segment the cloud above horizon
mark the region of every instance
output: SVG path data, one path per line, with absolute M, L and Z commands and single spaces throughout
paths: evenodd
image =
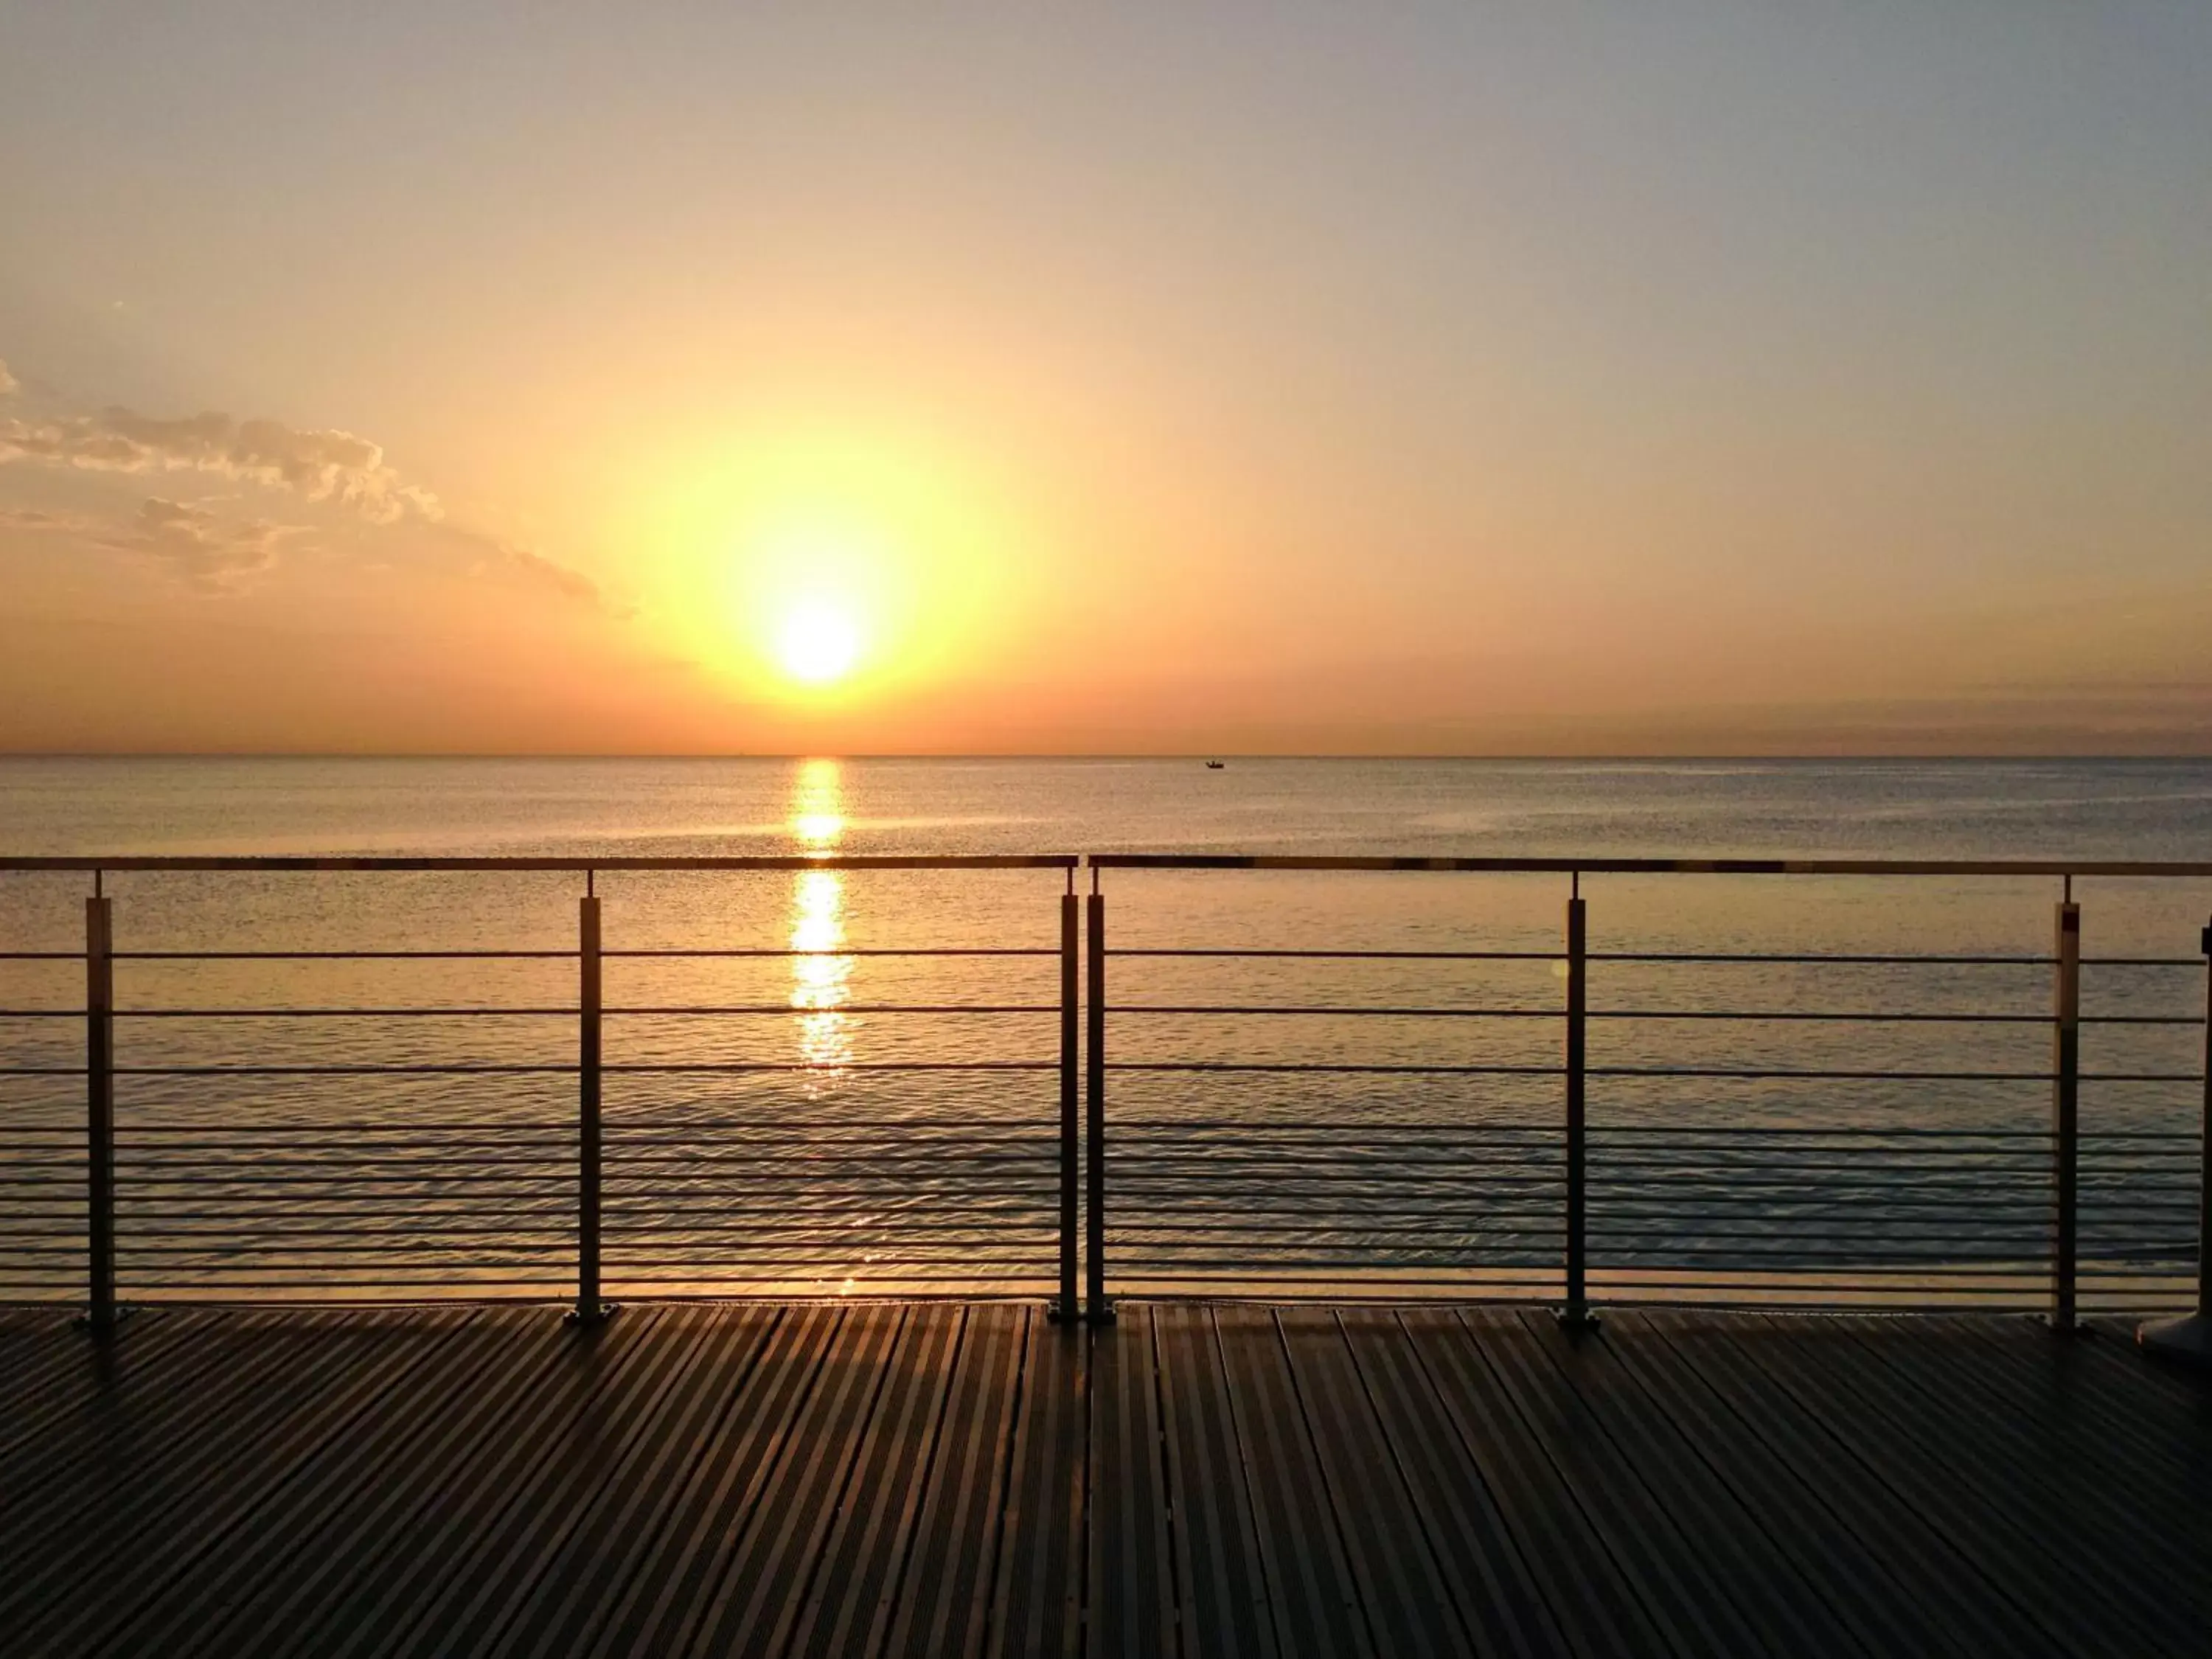
M 148 497 L 126 527 L 95 538 L 101 546 L 158 558 L 192 586 L 212 591 L 228 590 L 275 566 L 283 542 L 303 532 L 262 520 L 229 522 L 205 507 L 158 497 Z
M 445 515 L 434 495 L 401 481 L 374 441 L 337 429 L 298 429 L 270 419 L 236 420 L 218 411 L 170 420 L 149 416 L 118 405 L 92 415 L 0 422 L 0 461 L 28 460 L 88 471 L 139 474 L 183 471 L 204 472 L 297 494 L 307 500 L 349 507 L 372 524 L 391 524 L 411 514 L 436 522 Z
M 374 526 L 434 526 L 436 539 L 465 553 L 473 571 L 516 578 L 620 617 L 628 609 L 611 605 L 597 581 L 568 565 L 494 534 L 452 524 L 435 493 L 403 479 L 372 440 L 337 428 L 297 428 L 271 418 L 238 419 L 217 410 L 178 418 L 156 418 L 117 404 L 91 414 L 0 420 L 0 464 L 25 463 L 88 472 L 141 476 L 191 471 L 264 488 L 343 510 Z M 282 541 L 307 532 L 255 519 L 241 527 L 191 504 L 149 496 L 126 526 L 91 534 L 94 544 L 114 550 L 156 553 L 201 586 L 229 586 L 274 566 Z M 19 514 L 10 521 L 23 528 L 83 528 L 62 523 L 33 526 Z M 18 385 L 0 361 L 0 394 Z
M 261 520 L 232 520 L 202 505 L 147 496 L 129 518 L 119 520 L 44 509 L 0 507 L 0 529 L 57 535 L 100 549 L 150 558 L 191 587 L 205 592 L 234 592 L 275 565 L 284 544 L 310 535 L 308 529 Z
M 17 389 L 20 383 L 9 372 L 4 360 L 0 360 L 0 396 L 9 395 Z
M 600 609 L 619 620 L 633 616 L 632 608 L 611 601 L 598 584 L 585 574 L 535 550 L 492 534 L 442 523 L 437 532 L 445 540 L 471 555 L 471 568 L 480 573 L 506 574 Z

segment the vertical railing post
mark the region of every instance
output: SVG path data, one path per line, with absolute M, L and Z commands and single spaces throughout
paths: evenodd
M 1086 1316 L 1093 1323 L 1111 1322 L 1114 1311 L 1105 1287 L 1105 1032 L 1106 1003 L 1104 902 L 1093 869 L 1092 890 L 1087 898 L 1087 933 L 1086 1175 Z
M 1561 1322 L 1574 1328 L 1589 1323 L 1586 1280 L 1586 915 L 1577 877 L 1567 907 L 1565 1060 L 1565 1303 Z
M 2139 1328 L 2138 1340 L 2148 1352 L 2212 1369 L 2212 925 L 2206 926 L 2201 936 L 2201 947 L 2207 958 L 2206 1004 L 2203 1053 L 2204 1066 L 2200 1133 L 2200 1158 L 2197 1284 L 2194 1310 L 2189 1316 Z
M 1059 1295 L 1051 1314 L 1056 1321 L 1073 1321 L 1080 1311 L 1078 1298 L 1079 1070 L 1079 902 L 1074 890 L 1074 873 L 1071 869 L 1060 902 L 1060 1231 Z
M 2200 1128 L 2200 1167 L 2197 1286 L 2195 1314 L 2199 1322 L 2212 1322 L 2212 924 L 2207 924 L 2200 940 L 2208 964 Z
M 602 1130 L 602 978 L 600 899 L 590 890 L 579 900 L 579 1080 L 578 1243 L 576 1301 L 570 1318 L 580 1326 L 595 1324 L 610 1311 L 601 1297 Z
M 2201 1323 L 2212 1322 L 2212 924 L 2203 931 L 2201 945 L 2208 961 L 2204 1048 L 2200 1126 L 2200 1164 L 2197 1277 L 2195 1316 Z
M 97 1333 L 112 1328 L 116 1317 L 114 1164 L 114 1078 L 112 900 L 100 892 L 96 876 L 94 895 L 86 900 L 87 1125 L 88 1182 L 88 1324 Z
M 2068 882 L 2068 896 L 2057 907 L 2052 1063 L 2053 1079 L 2053 1224 L 2051 1323 L 2062 1331 L 2071 1331 L 2077 1323 L 2076 1279 L 2078 1248 L 2080 914 Z

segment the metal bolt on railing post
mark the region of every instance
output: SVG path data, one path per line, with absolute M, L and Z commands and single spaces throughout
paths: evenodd
M 2077 1297 L 2080 1024 L 2080 911 L 2069 895 L 2057 909 L 2053 1030 L 2053 1218 L 2051 1324 L 2057 1329 L 2071 1332 L 2077 1325 Z
M 1078 1282 L 1079 1090 L 1079 902 L 1073 890 L 1073 872 L 1060 902 L 1060 1231 L 1059 1295 L 1050 1311 L 1054 1321 L 1071 1321 L 1079 1316 Z
M 602 973 L 600 900 L 593 892 L 579 899 L 579 1080 L 578 1248 L 576 1300 L 568 1319 L 581 1327 L 596 1324 L 615 1310 L 601 1298 L 602 1152 Z
M 1094 870 L 1093 890 L 1087 898 L 1086 1119 L 1086 1317 L 1094 1323 L 1112 1322 L 1115 1311 L 1105 1288 L 1105 916 L 1103 895 L 1098 891 Z
M 86 900 L 87 1036 L 88 1276 L 87 1324 L 98 1334 L 112 1329 L 117 1319 L 115 1260 L 113 978 L 112 970 L 112 900 L 97 892 Z
M 1586 912 L 1577 884 L 1567 907 L 1565 1066 L 1565 1302 L 1560 1322 L 1572 1328 L 1595 1324 L 1587 1302 L 1586 1210 Z
M 2139 1327 L 2138 1341 L 2148 1353 L 2212 1370 L 2212 925 L 2207 925 L 2201 937 L 2202 950 L 2208 958 L 2202 1115 L 2200 1124 L 2200 1170 L 2197 1278 L 2194 1311 L 2190 1316 Z

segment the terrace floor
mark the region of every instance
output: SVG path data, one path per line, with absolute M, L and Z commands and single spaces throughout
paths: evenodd
M 2212 1638 L 2212 1387 L 2144 1363 L 2118 1326 L 2063 1340 L 2027 1320 L 1612 1313 L 1597 1335 L 1570 1338 L 1539 1310 L 1127 1304 L 1112 1328 L 1063 1328 L 1031 1304 L 641 1304 L 580 1336 L 549 1310 L 141 1310 L 101 1345 L 50 1311 L 0 1310 L 0 1639 L 8 1654 L 1023 1654 L 1819 1653 L 2206 1654 Z

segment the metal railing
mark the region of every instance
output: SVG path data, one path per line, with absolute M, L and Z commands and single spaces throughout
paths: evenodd
M 1171 1293 L 1237 1288 L 1284 1293 L 1522 1297 L 1556 1303 L 1577 1322 L 1598 1303 L 1631 1301 L 1823 1308 L 2038 1308 L 2066 1327 L 2087 1311 L 2180 1307 L 2207 1294 L 2199 1239 L 2205 1136 L 2172 1111 L 2083 1115 L 2081 1091 L 2191 1091 L 2212 1123 L 2204 1072 L 2172 1060 L 2085 1068 L 2083 1028 L 2201 1039 L 2212 1016 L 2176 1005 L 2177 975 L 2205 974 L 2205 956 L 2083 956 L 2075 878 L 2205 878 L 2212 864 L 1960 860 L 1355 858 L 1108 854 L 1091 858 L 1090 1293 Z M 2052 878 L 2057 890 L 2050 953 L 1593 950 L 1583 878 L 1589 877 Z M 1504 949 L 1273 947 L 1187 941 L 1108 946 L 1102 876 L 1229 872 L 1351 877 L 1548 874 L 1566 878 L 1557 942 Z M 1199 965 L 1245 974 L 1297 967 L 1299 997 L 1108 992 L 1133 971 Z M 1915 1053 L 1824 1064 L 1805 1033 L 1940 1031 L 1964 1058 Z M 1858 1006 L 1743 995 L 1747 975 L 1856 975 Z M 1374 1053 L 1365 1033 L 1419 1027 L 1516 1034 L 1456 1054 L 1436 1042 Z M 1328 975 L 1389 968 L 1389 994 L 1317 996 Z M 2118 981 L 2122 1011 L 2083 1012 L 2083 969 Z M 1288 1026 L 1319 1034 L 1302 1048 L 1243 1035 Z M 1846 1094 L 1826 1120 L 1802 1109 L 1808 1091 Z M 1533 994 L 1509 970 L 1534 968 L 1554 981 Z M 1734 1051 L 1685 1043 L 1683 1031 L 1734 1041 Z M 2047 1058 L 2015 1057 L 2020 1038 L 2048 1041 Z M 1469 969 L 1491 981 L 1489 997 L 1463 994 Z M 1152 1026 L 1179 1028 L 1187 1047 L 1146 1038 Z M 2039 980 L 2049 990 L 2048 1011 L 2021 1006 Z M 1261 1085 L 1226 1112 L 1231 1084 Z M 1320 1084 L 1346 1083 L 1333 1112 Z M 1991 1032 L 2013 1053 L 1984 1059 Z
M 1607 1301 L 1698 1302 L 1793 1307 L 2038 1307 L 2068 1326 L 2087 1310 L 2179 1307 L 2205 1295 L 2203 1137 L 2176 1113 L 2103 1110 L 2111 1091 L 2191 1089 L 2212 1118 L 2202 1065 L 2084 1066 L 2084 1030 L 2198 1040 L 2211 1018 L 2175 1001 L 2204 956 L 2085 956 L 2073 878 L 2212 878 L 2212 864 L 1850 860 L 1462 860 L 1097 854 L 1079 901 L 1073 855 L 914 858 L 795 855 L 742 858 L 13 859 L 0 872 L 88 874 L 82 950 L 0 951 L 0 963 L 84 974 L 82 1003 L 9 997 L 0 1085 L 32 1092 L 0 1108 L 0 1298 L 81 1299 L 100 1326 L 128 1299 L 518 1296 L 562 1300 L 594 1320 L 610 1296 L 920 1291 L 1049 1294 L 1058 1312 L 1109 1316 L 1115 1293 L 1528 1297 L 1581 1321 Z M 2063 884 L 2048 953 L 1593 950 L 1584 877 L 1698 875 L 2056 879 Z M 224 948 L 124 948 L 108 877 L 301 872 L 580 878 L 571 943 L 448 948 L 256 939 Z M 1224 872 L 1565 877 L 1558 934 L 1486 947 L 1107 941 L 1104 880 Z M 1033 941 L 609 940 L 600 879 L 925 872 L 962 882 L 1016 870 L 1062 872 Z M 117 996 L 118 968 L 201 981 L 257 970 L 294 976 L 289 998 Z M 791 1054 L 723 1047 L 725 1028 L 866 1023 L 867 1043 Z M 313 995 L 321 970 L 458 974 L 442 1000 Z M 1824 1033 L 1942 1033 L 1964 1057 L 1900 1050 L 1823 1065 Z M 353 1034 L 441 1024 L 505 1032 L 488 1054 L 434 1042 L 394 1057 Z M 806 994 L 806 970 L 857 963 L 927 971 L 887 995 Z M 1782 971 L 1856 986 L 1855 1000 L 1745 995 Z M 1291 981 L 1292 996 L 1191 986 L 1196 970 Z M 268 1056 L 230 1032 L 300 1024 L 307 1048 Z M 1009 1019 L 1052 1030 L 1009 1050 L 965 1034 Z M 763 963 L 795 972 L 781 994 L 712 976 Z M 948 997 L 946 976 L 975 966 L 1006 970 L 978 993 Z M 1808 1086 L 1849 1093 L 1832 1121 L 1801 1109 Z M 1344 973 L 1383 978 L 1386 995 L 1327 989 Z M 143 1034 L 179 1030 L 204 1035 L 179 1052 Z M 691 973 L 656 996 L 635 975 Z M 2084 1012 L 2084 974 L 2116 996 Z M 488 995 L 502 974 L 521 975 L 525 996 Z M 1054 962 L 1048 995 L 1023 977 Z
M 81 1079 L 81 1106 L 43 1096 L 0 1113 L 0 1297 L 82 1297 L 94 1325 L 112 1323 L 121 1297 L 378 1298 L 454 1294 L 572 1299 L 576 1317 L 597 1319 L 608 1297 L 737 1290 L 777 1293 L 937 1289 L 1051 1293 L 1063 1310 L 1075 1306 L 1077 918 L 1073 856 L 825 856 L 674 859 L 15 859 L 0 871 L 88 871 L 82 1004 L 0 1008 L 0 1031 L 82 1024 L 82 1058 L 9 1045 L 0 1083 L 37 1087 Z M 125 949 L 107 882 L 117 873 L 569 875 L 580 879 L 572 945 Z M 873 872 L 933 872 L 964 880 L 1009 871 L 1060 872 L 1057 939 L 924 944 L 615 942 L 605 931 L 599 881 L 614 873 L 791 875 L 807 882 Z M 441 998 L 135 999 L 117 996 L 116 972 L 158 967 L 199 976 L 246 967 L 284 974 L 362 967 L 449 972 Z M 784 1054 L 720 1045 L 718 1028 L 773 1024 L 944 1027 L 1012 1019 L 1036 1033 L 1016 1049 L 942 1040 L 931 1050 Z M 871 999 L 842 985 L 809 994 L 809 969 L 927 964 L 933 995 Z M 768 966 L 798 974 L 788 994 L 720 994 L 695 970 Z M 363 1053 L 360 1036 L 428 1024 L 448 1037 L 400 1055 Z M 677 994 L 610 996 L 611 981 L 695 969 Z M 306 1049 L 269 1055 L 240 1027 L 307 1029 Z M 946 998 L 947 973 L 977 965 L 1000 969 L 985 994 Z M 153 1052 L 118 1025 L 190 1032 L 184 1052 Z M 0 963 L 68 966 L 80 952 L 0 951 Z M 491 996 L 501 975 L 527 970 L 527 996 Z M 309 1091 L 269 1106 L 235 1091 L 289 1087 Z M 900 1085 L 887 1106 L 871 1105 L 869 1085 Z M 459 1032 L 499 1032 L 489 1055 Z M 548 970 L 571 980 L 568 996 L 549 996 Z

